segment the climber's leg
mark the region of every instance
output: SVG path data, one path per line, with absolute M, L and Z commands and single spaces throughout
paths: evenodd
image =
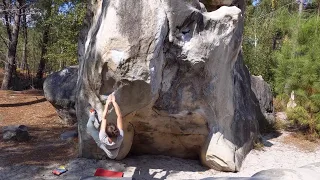
M 99 137 L 99 130 L 96 129 L 93 124 L 94 122 L 95 116 L 94 114 L 90 114 L 90 116 L 87 123 L 87 133 L 90 134 L 97 144 L 101 143 L 100 142 Z

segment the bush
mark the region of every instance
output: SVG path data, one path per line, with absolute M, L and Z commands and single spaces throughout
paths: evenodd
M 315 129 L 320 136 L 320 113 L 318 113 L 316 114 L 315 123 Z
M 289 100 L 289 96 L 286 94 L 280 94 L 277 96 L 276 97 L 273 102 L 274 104 L 275 111 L 278 112 L 285 111 L 286 109 L 287 104 Z
M 286 111 L 288 119 L 293 126 L 298 128 L 300 129 L 304 129 L 308 127 L 312 122 L 310 117 L 307 111 L 301 106 L 298 106 L 294 108 L 290 108 Z
M 298 106 L 294 108 L 291 108 L 286 111 L 289 122 L 290 120 L 290 125 L 293 127 L 299 129 L 297 130 L 301 130 L 311 137 L 313 137 L 310 139 L 314 139 L 320 136 L 320 113 L 314 113 L 316 114 L 308 113 L 308 112 L 305 108 L 301 106 Z

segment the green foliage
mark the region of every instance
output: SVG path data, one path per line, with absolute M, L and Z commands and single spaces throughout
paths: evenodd
M 315 124 L 315 129 L 320 136 L 320 113 L 318 113 L 317 115 L 316 113 Z
M 308 113 L 305 109 L 305 108 L 301 106 L 298 106 L 294 108 L 290 108 L 286 111 L 288 119 L 289 119 L 292 125 L 303 127 L 308 126 L 310 123 L 310 117 Z
M 253 149 L 254 149 L 258 151 L 263 151 L 265 146 L 264 145 L 262 141 L 257 141 L 253 143 Z
M 50 43 L 48 48 L 48 52 L 46 56 L 52 67 L 55 70 L 59 69 L 63 67 L 77 64 L 77 43 L 78 37 L 82 24 L 85 13 L 86 7 L 81 3 L 76 3 L 70 4 L 60 1 L 61 5 L 57 6 L 59 8 L 55 8 L 55 14 L 50 19 L 51 24 Z M 59 11 L 59 9 L 62 5 L 69 6 L 67 11 Z
M 255 7 L 248 5 L 247 8 L 243 45 L 245 61 L 251 73 L 257 75 L 262 75 L 267 82 L 271 84 L 276 97 L 274 103 L 276 111 L 281 111 L 285 110 L 289 95 L 293 90 L 295 93 L 295 101 L 299 106 L 288 110 L 287 114 L 293 125 L 302 129 L 307 130 L 312 134 L 316 133 L 320 134 L 320 111 L 320 52 L 318 48 L 320 47 L 320 18 L 318 13 L 319 3 L 314 2 L 300 14 L 298 10 L 298 4 L 294 2 L 286 0 L 274 1 L 276 0 L 262 0 L 259 6 Z
M 28 36 L 27 57 L 29 68 L 31 73 L 36 73 L 41 56 L 41 49 L 45 46 L 43 43 L 43 34 L 46 29 L 49 29 L 49 37 L 47 47 L 46 46 L 47 51 L 45 55 L 46 63 L 46 72 L 50 72 L 59 70 L 64 67 L 77 64 L 77 44 L 79 33 L 81 29 L 86 10 L 86 0 L 73 0 L 69 1 L 59 0 L 43 0 L 41 1 L 34 1 L 30 2 L 28 13 L 32 12 L 28 19 Z M 18 42 L 16 59 L 18 68 L 20 67 L 23 53 L 23 33 L 21 29 Z M 7 49 L 5 45 L 4 40 L 0 39 L 0 67 L 2 67 L 6 57 Z M 6 30 L 3 24 L 0 22 L 0 33 L 2 37 L 7 38 L 6 34 Z
M 276 66 L 277 62 L 276 61 L 274 52 L 281 47 L 281 43 L 283 39 L 284 34 L 289 30 L 286 29 L 293 28 L 294 20 L 289 18 L 291 20 L 289 23 L 288 18 L 291 14 L 290 13 L 291 9 L 288 5 L 288 9 L 276 8 L 292 2 L 287 0 L 279 1 L 263 0 L 265 1 L 261 1 L 260 5 L 255 7 L 249 4 L 246 11 L 245 18 L 245 24 L 243 46 L 244 56 L 245 62 L 249 69 L 251 74 L 258 75 L 262 75 L 263 77 L 268 83 L 273 84 L 275 80 L 274 79 L 274 74 L 273 70 Z M 275 4 L 273 9 L 272 4 Z
M 299 89 L 300 95 L 306 98 L 311 95 L 317 92 L 320 92 L 319 83 L 320 73 L 320 53 L 317 49 L 320 45 L 318 29 L 320 26 L 320 22 L 316 16 L 312 16 L 305 20 L 301 20 L 301 28 L 296 28 L 295 31 L 297 31 L 297 39 L 293 38 L 286 40 L 283 42 L 281 50 L 276 52 L 276 58 L 278 65 L 275 69 L 275 88 L 276 92 L 281 93 L 287 93 Z
M 61 0 L 46 0 L 39 4 L 40 9 L 43 13 L 43 15 L 35 18 L 38 19 L 36 28 L 39 33 L 43 33 L 49 27 L 49 40 L 47 46 L 47 51 L 45 55 L 47 62 L 47 71 L 56 71 L 67 66 L 73 65 L 77 64 L 77 44 L 79 33 L 81 29 L 86 10 L 86 5 L 85 1 L 78 0 L 68 1 L 68 2 Z

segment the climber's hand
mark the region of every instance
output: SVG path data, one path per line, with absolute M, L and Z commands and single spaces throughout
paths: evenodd
M 112 101 L 112 97 L 113 96 L 109 95 L 106 101 L 106 105 L 110 105 Z

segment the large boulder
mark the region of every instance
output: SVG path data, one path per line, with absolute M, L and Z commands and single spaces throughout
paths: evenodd
M 44 94 L 45 98 L 55 107 L 58 114 L 62 121 L 67 124 L 71 125 L 77 122 L 75 107 L 76 87 L 78 75 L 78 66 L 72 66 L 57 72 L 55 72 L 49 75 L 44 82 L 43 86 Z
M 134 136 L 131 141 L 127 141 L 126 148 L 133 143 L 130 152 L 136 154 L 161 154 L 187 158 L 201 158 L 203 164 L 211 168 L 226 171 L 238 171 L 247 153 L 251 150 L 253 142 L 259 135 L 259 125 L 264 120 L 257 99 L 251 89 L 250 75 L 243 63 L 241 48 L 243 25 L 243 1 L 235 2 L 240 9 L 235 6 L 231 7 L 222 7 L 215 11 L 209 13 L 198 0 L 179 1 L 171 0 L 156 1 L 152 0 L 98 0 L 89 6 L 85 22 L 85 27 L 80 34 L 79 45 L 79 74 L 77 88 L 76 108 L 79 130 L 80 157 L 99 158 L 103 152 L 99 150 L 93 140 L 86 132 L 86 125 L 88 118 L 88 107 L 94 107 L 97 111 L 100 119 L 104 108 L 104 96 L 114 91 L 124 117 L 125 127 L 134 127 Z M 107 120 L 115 122 L 115 114 L 111 113 Z M 125 134 L 133 135 L 129 128 L 125 128 Z
M 275 121 L 275 114 L 273 104 L 273 95 L 270 87 L 268 83 L 263 80 L 262 76 L 253 76 L 252 74 L 251 79 L 251 88 L 252 90 L 255 94 L 259 102 L 260 108 L 265 117 L 269 124 L 273 124 Z

